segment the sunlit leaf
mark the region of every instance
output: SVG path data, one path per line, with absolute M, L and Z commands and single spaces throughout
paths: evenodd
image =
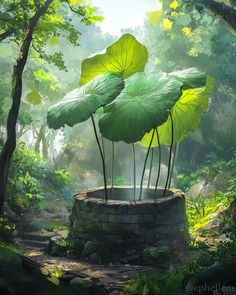
M 102 115 L 99 121 L 100 130 L 103 136 L 108 139 L 114 141 L 123 141 L 127 143 L 137 142 L 143 138 L 144 134 L 148 132 L 156 126 L 163 124 L 166 120 L 168 116 L 168 111 L 178 99 L 181 95 L 181 90 L 183 83 L 174 77 L 157 75 L 149 77 L 143 74 L 139 74 L 126 83 L 126 87 L 118 97 L 118 98 L 104 108 L 104 115 Z
M 168 19 L 169 18 L 164 18 L 162 24 L 162 28 L 165 30 L 171 30 L 173 25 L 173 22 Z
M 80 85 L 84 85 L 98 75 L 104 73 L 109 72 L 117 74 L 123 78 L 127 78 L 135 73 L 143 71 L 148 58 L 148 53 L 146 47 L 137 41 L 134 36 L 129 34 L 125 34 L 116 42 L 108 47 L 105 52 L 95 55 L 85 59 L 82 64 Z
M 38 69 L 37 71 L 33 72 L 34 75 L 37 80 L 44 82 L 49 82 L 53 81 L 53 83 L 56 79 L 56 77 L 51 73 L 42 68 Z
M 25 98 L 25 101 L 29 102 L 30 104 L 37 105 L 41 103 L 42 102 L 42 98 L 40 94 L 36 91 L 32 91 L 28 93 Z
M 150 22 L 152 25 L 156 25 L 158 21 L 162 15 L 163 11 L 162 10 L 158 10 L 156 11 L 155 11 L 147 13 L 148 18 Z
M 183 32 L 185 36 L 190 37 L 192 35 L 192 31 L 191 28 L 186 26 L 186 27 L 183 28 L 182 31 Z
M 73 5 L 77 4 L 78 0 L 69 0 L 69 2 L 68 0 L 69 4 Z
M 198 52 L 196 48 L 192 48 L 188 51 L 188 55 L 192 57 L 197 57 L 198 56 Z
M 66 125 L 72 126 L 78 123 L 82 122 L 86 120 L 100 107 L 105 105 L 109 103 L 117 97 L 120 93 L 124 86 L 124 82 L 122 78 L 110 73 L 105 73 L 107 74 L 100 75 L 82 87 L 74 90 L 67 94 L 62 101 L 53 106 L 49 109 L 47 118 L 48 124 L 50 128 L 57 129 Z
M 201 121 L 201 116 L 202 112 L 206 112 L 208 109 L 209 96 L 214 86 L 214 79 L 208 75 L 205 74 L 206 78 L 205 86 L 203 87 L 183 90 L 183 93 L 179 100 L 177 101 L 171 110 L 174 124 L 174 143 L 184 140 L 188 136 L 190 132 L 194 132 L 198 128 Z M 160 143 L 164 145 L 170 145 L 171 141 L 171 119 L 168 115 L 168 119 L 165 123 L 158 127 L 158 131 L 160 138 Z M 140 144 L 144 147 L 148 147 L 149 145 L 152 134 L 152 131 L 145 135 Z M 152 143 L 152 147 L 158 146 L 157 136 L 155 135 Z
M 178 8 L 179 4 L 177 0 L 174 0 L 169 6 L 171 9 L 176 10 Z
M 53 37 L 49 40 L 49 44 L 52 46 L 55 46 L 59 44 L 59 41 L 57 37 Z

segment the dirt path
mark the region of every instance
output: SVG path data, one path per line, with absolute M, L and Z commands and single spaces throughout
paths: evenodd
M 24 258 L 24 266 L 34 272 L 42 273 L 48 277 L 52 274 L 59 273 L 62 281 L 69 277 L 72 279 L 76 277 L 87 279 L 90 278 L 94 281 L 99 282 L 108 290 L 109 294 L 122 294 L 121 292 L 122 288 L 127 282 L 138 274 L 142 274 L 156 270 L 155 268 L 146 266 L 123 264 L 114 264 L 100 265 L 92 264 L 86 261 L 73 259 L 65 257 L 53 257 L 44 253 L 45 246 L 48 244 L 49 240 L 54 234 L 50 232 L 46 233 L 36 232 L 26 233 L 21 237 L 15 239 L 15 242 L 21 250 Z

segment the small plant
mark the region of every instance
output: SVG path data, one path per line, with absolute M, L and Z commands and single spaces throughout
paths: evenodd
M 197 183 L 198 175 L 196 172 L 190 172 L 187 174 L 182 173 L 178 174 L 177 178 L 178 182 L 178 187 L 185 192 L 189 190 L 193 185 Z
M 174 269 L 170 269 L 167 273 L 163 274 L 156 272 L 146 275 L 138 276 L 133 280 L 131 280 L 129 284 L 125 286 L 123 291 L 125 295 L 161 295 L 165 294 L 166 295 L 173 295 L 171 294 L 182 295 L 183 293 L 183 281 L 184 277 L 182 272 Z
M 41 158 L 38 154 L 31 151 L 26 148 L 24 143 L 18 143 L 18 144 L 13 157 L 12 164 L 10 168 L 9 179 L 7 190 L 7 201 L 11 207 L 16 213 L 20 214 L 28 210 L 28 209 L 41 210 L 48 208 L 49 199 L 51 195 L 57 195 L 59 203 L 68 202 L 69 204 L 69 199 L 73 193 L 73 182 L 68 173 L 64 170 L 54 170 L 52 166 L 48 162 Z
M 212 219 L 212 214 L 216 214 L 223 211 L 229 207 L 234 197 L 230 197 L 227 193 L 220 192 L 214 193 L 209 197 L 207 199 L 205 196 L 201 196 L 195 200 L 188 198 L 187 199 L 187 213 L 189 228 L 191 234 L 195 234 L 197 229 L 209 223 L 210 219 L 211 217 Z
M 215 252 L 215 258 L 218 259 L 225 259 L 236 260 L 236 240 L 233 240 L 227 239 L 223 241 L 220 241 Z

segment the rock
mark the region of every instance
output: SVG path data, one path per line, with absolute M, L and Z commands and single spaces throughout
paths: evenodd
M 219 205 L 219 211 L 216 212 L 208 215 L 207 218 L 208 219 L 206 223 L 202 226 L 195 230 L 202 234 L 213 234 L 218 233 L 221 227 L 223 210 Z
M 193 199 L 197 199 L 195 198 L 199 197 L 200 193 L 202 189 L 205 184 L 205 182 L 206 181 L 202 180 L 200 181 L 191 187 L 186 193 L 187 196 Z
M 149 247 L 144 249 L 143 254 L 143 259 L 144 263 L 151 264 L 156 264 L 163 263 L 170 260 L 171 256 L 171 250 L 169 246 L 160 246 L 158 247 Z
M 121 261 L 120 259 L 121 263 L 125 264 L 130 263 L 136 263 L 140 261 L 141 259 L 140 255 L 133 255 L 131 256 L 130 256 L 122 258 L 121 257 Z
M 56 236 L 51 238 L 47 247 L 47 253 L 48 253 L 53 256 L 66 256 L 67 252 L 68 248 L 69 250 L 69 245 L 67 241 L 68 240 L 66 240 L 60 236 Z
M 212 266 L 196 275 L 190 280 L 185 289 L 188 295 L 200 294 L 205 295 L 209 294 L 213 294 L 212 290 L 217 291 L 217 294 L 220 294 L 220 288 L 225 291 L 230 288 L 231 290 L 231 294 L 235 294 L 236 288 L 236 274 L 235 269 L 236 265 L 236 261 L 227 261 L 223 262 L 215 262 Z M 221 294 L 228 294 L 224 292 Z
M 83 249 L 81 256 L 81 257 L 85 258 L 87 257 L 91 257 L 92 254 L 97 254 L 98 256 L 102 256 L 104 250 L 104 246 L 101 242 L 95 241 L 87 241 L 84 246 Z
M 4 202 L 4 211 L 6 214 L 7 218 L 13 222 L 18 222 L 20 221 L 20 217 L 18 216 L 17 215 L 11 208 L 7 202 Z
M 30 212 L 30 210 L 26 212 L 25 212 L 23 216 L 23 222 L 27 223 L 31 223 L 34 222 L 37 217 L 34 211 L 32 209 Z
M 89 258 L 90 261 L 97 264 L 101 264 L 101 257 L 96 253 L 94 253 L 90 255 Z
M 97 279 L 89 278 L 91 277 L 82 278 L 78 277 L 71 280 L 69 285 L 79 293 L 77 294 L 92 295 L 109 295 L 108 291 L 106 289 L 102 283 Z
M 18 276 L 19 272 L 21 272 L 23 267 L 23 261 L 20 255 L 12 250 L 6 247 L 2 246 L 0 246 L 0 275 L 2 279 L 7 280 L 14 280 L 15 276 Z
M 200 190 L 200 195 L 204 196 L 204 197 L 208 198 L 214 193 L 218 190 L 218 189 L 215 183 L 214 182 L 210 182 L 208 183 L 202 187 L 201 192 Z
M 233 175 L 228 171 L 222 171 L 218 173 L 215 177 L 213 181 L 217 188 L 220 189 L 227 187 L 227 182 L 230 178 Z

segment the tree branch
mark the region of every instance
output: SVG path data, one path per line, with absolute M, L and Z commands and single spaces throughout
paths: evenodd
M 82 12 L 77 9 L 75 9 L 71 6 L 73 5 L 69 5 L 71 4 L 67 1 L 68 4 L 71 11 L 75 13 L 80 15 L 80 16 L 84 17 L 84 16 L 83 12 Z
M 0 41 L 3 41 L 4 40 L 13 34 L 13 31 L 11 30 L 4 32 L 0 34 Z
M 236 30 L 236 9 L 233 7 L 223 3 L 224 2 L 218 2 L 214 0 L 199 0 L 201 1 L 196 1 L 204 6 L 212 12 L 219 16 L 222 20 L 226 22 L 235 32 Z

